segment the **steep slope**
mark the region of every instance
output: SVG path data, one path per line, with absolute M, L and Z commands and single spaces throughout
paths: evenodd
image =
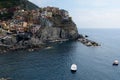
M 4 20 L 11 19 L 13 15 L 16 8 L 17 7 L 27 10 L 38 9 L 39 7 L 32 3 L 27 0 L 0 0 L 0 19 Z
M 25 9 L 34 9 L 39 8 L 39 7 L 27 0 L 0 0 L 0 8 L 12 8 L 18 6 L 20 6 Z
M 75 23 L 70 19 L 69 18 L 66 22 L 64 21 L 63 23 L 63 18 L 60 16 L 54 16 L 51 21 L 51 19 L 46 20 L 50 23 L 52 23 L 52 25 L 50 26 L 48 25 L 42 26 L 36 34 L 37 37 L 41 39 L 40 40 L 45 41 L 48 40 L 46 41 L 57 40 L 66 39 L 70 40 L 74 39 L 74 40 L 78 38 L 79 34 Z M 46 23 L 47 25 L 47 22 Z
M 33 48 L 31 49 L 38 48 L 39 48 L 47 46 L 49 42 L 61 42 L 71 40 L 76 40 L 79 36 L 79 34 L 76 25 L 73 21 L 69 14 L 69 12 L 63 9 L 55 8 L 57 7 L 52 7 L 48 6 L 43 8 L 39 8 L 35 5 L 27 0 L 11 0 L 7 1 L 1 0 L 0 7 L 1 5 L 0 18 L 1 20 L 0 25 L 1 29 L 0 38 L 0 52 L 4 52 L 4 50 L 6 51 L 20 49 L 28 49 Z

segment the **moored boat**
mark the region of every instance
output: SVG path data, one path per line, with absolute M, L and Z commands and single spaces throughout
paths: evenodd
M 119 63 L 119 62 L 120 61 L 116 60 L 113 62 L 114 63 L 112 64 L 117 66 Z
M 76 64 L 72 64 L 71 67 L 71 71 L 76 72 L 77 70 L 77 65 Z

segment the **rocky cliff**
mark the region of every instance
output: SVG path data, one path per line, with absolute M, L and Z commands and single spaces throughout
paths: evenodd
M 47 41 L 55 40 L 66 39 L 72 40 L 73 39 L 77 39 L 79 35 L 78 32 L 76 25 L 73 21 L 69 19 L 67 21 L 63 21 L 62 23 L 63 18 L 61 17 L 59 18 L 58 16 L 54 16 L 51 21 L 50 19 L 48 22 L 52 24 L 50 27 L 49 25 L 43 26 L 37 31 L 36 35 L 39 39 L 40 37 L 40 40 L 44 41 L 48 40 Z
M 1 6 L 2 4 L 1 10 L 1 14 L 0 15 L 2 16 L 0 24 L 0 50 L 1 52 L 5 52 L 11 50 L 21 49 L 38 48 L 44 47 L 50 42 L 60 42 L 70 40 L 76 40 L 79 36 L 79 34 L 76 25 L 72 20 L 72 19 L 69 15 L 68 11 L 54 7 L 48 7 L 50 6 L 43 8 L 38 8 L 37 6 L 30 2 L 26 0 L 9 0 L 8 2 L 6 1 L 1 1 L 4 2 L 0 4 Z M 9 14 L 9 8 L 15 8 L 12 15 L 10 15 L 10 19 L 8 16 L 5 20 L 4 16 L 6 13 Z M 6 3 L 7 5 L 8 3 L 11 5 L 4 6 L 2 5 Z M 18 1 L 18 3 L 15 2 Z M 19 8 L 18 6 L 19 4 Z M 7 9 L 4 9 L 5 8 Z

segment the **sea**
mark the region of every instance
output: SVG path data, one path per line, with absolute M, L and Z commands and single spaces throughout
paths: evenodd
M 44 49 L 31 52 L 22 50 L 20 51 L 15 51 L 7 53 L 1 54 L 0 55 L 0 78 L 10 78 L 13 80 L 120 80 L 120 65 L 116 66 L 114 66 L 112 65 L 115 59 L 116 60 L 120 61 L 120 29 L 79 29 L 79 33 L 84 35 L 88 35 L 88 39 L 95 41 L 101 45 L 102 46 L 94 47 L 88 47 L 84 45 L 78 41 L 70 41 L 61 43 L 57 43 L 53 44 L 51 48 L 46 48 Z M 78 70 L 74 73 L 71 72 L 70 68 L 73 63 L 77 65 Z

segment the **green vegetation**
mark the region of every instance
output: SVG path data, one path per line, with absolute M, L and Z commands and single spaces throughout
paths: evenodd
M 6 20 L 11 19 L 14 13 L 15 9 L 15 7 L 19 7 L 18 6 L 23 9 L 28 10 L 30 10 L 38 8 L 39 7 L 35 5 L 27 0 L 0 0 L 0 20 Z
M 13 7 L 20 5 L 20 1 L 22 0 L 0 0 L 0 11 L 1 9 L 0 14 L 0 19 L 3 20 L 8 20 L 6 19 L 12 18 L 14 12 L 9 12 L 7 11 L 11 8 L 15 8 Z M 5 10 L 3 9 L 6 8 Z
M 16 6 L 19 4 L 20 4 L 20 0 L 0 0 L 0 8 L 8 8 Z

